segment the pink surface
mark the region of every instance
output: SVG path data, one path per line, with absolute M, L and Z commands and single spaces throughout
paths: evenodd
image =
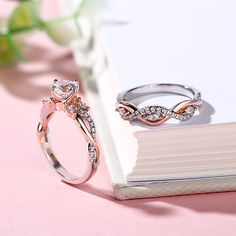
M 0 126 L 1 136 L 0 159 L 0 232 L 0 236 L 35 235 L 118 235 L 163 235 L 167 236 L 174 235 L 188 236 L 201 235 L 221 235 L 234 236 L 236 229 L 236 193 L 225 193 L 138 200 L 125 201 L 121 202 L 114 199 L 108 174 L 102 158 L 99 170 L 92 180 L 79 188 L 73 187 L 62 183 L 47 165 L 36 138 L 36 128 L 38 121 L 42 98 L 47 97 L 51 83 L 56 74 L 69 79 L 77 78 L 77 70 L 72 60 L 65 51 L 50 46 L 49 49 L 40 47 L 34 48 L 34 52 L 30 57 L 35 59 L 32 63 L 8 68 L 0 69 L 1 119 Z M 59 119 L 55 124 L 54 129 L 60 127 L 60 131 L 55 139 L 55 146 L 64 140 L 64 145 L 61 145 L 58 151 L 67 154 L 68 159 L 63 159 L 70 165 L 69 160 L 80 162 L 76 158 L 78 153 L 79 159 L 86 153 L 85 149 L 75 146 L 81 144 L 75 129 L 66 119 L 61 125 Z M 59 134 L 65 134 L 64 139 Z M 41 58 L 46 58 L 43 63 Z M 73 141 L 74 137 L 78 142 Z

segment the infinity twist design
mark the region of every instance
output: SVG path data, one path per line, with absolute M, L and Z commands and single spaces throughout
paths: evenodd
M 140 120 L 146 124 L 153 126 L 157 126 L 167 121 L 172 118 L 177 119 L 175 120 L 185 121 L 190 119 L 194 114 L 196 110 L 200 107 L 202 103 L 200 99 L 195 101 L 191 100 L 187 100 L 181 102 L 176 105 L 171 109 L 161 106 L 148 106 L 141 108 L 139 108 L 134 105 L 133 104 L 126 101 L 120 101 L 116 103 L 116 110 L 120 115 L 122 119 L 130 121 L 137 119 Z

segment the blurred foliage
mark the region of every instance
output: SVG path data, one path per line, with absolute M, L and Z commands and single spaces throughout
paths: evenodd
M 24 59 L 24 55 L 23 55 L 25 46 L 27 46 L 24 40 L 28 32 L 31 32 L 37 30 L 41 30 L 45 31 L 52 40 L 56 43 L 63 46 L 69 44 L 75 36 L 68 31 L 66 23 L 69 20 L 75 20 L 81 15 L 92 9 L 96 2 L 95 0 L 83 0 L 79 6 L 72 15 L 58 18 L 56 19 L 45 21 L 40 18 L 41 0 L 25 0 L 18 3 L 8 19 L 0 18 L 0 66 L 11 64 Z

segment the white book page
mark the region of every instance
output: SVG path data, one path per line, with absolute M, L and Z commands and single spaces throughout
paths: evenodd
M 197 1 L 187 0 L 173 1 L 175 0 L 163 1 L 157 1 L 153 0 L 141 1 L 128 0 L 124 1 L 110 1 L 103 13 L 101 17 L 102 21 L 102 34 L 107 53 L 120 87 L 120 91 L 145 84 L 154 83 L 175 83 L 186 84 L 194 87 L 201 91 L 204 102 L 202 109 L 201 116 L 194 118 L 190 121 L 181 123 L 188 124 L 198 124 L 236 122 L 236 111 L 235 107 L 236 95 L 236 33 L 235 29 L 236 19 L 236 2 L 232 0 L 221 1 L 211 0 L 201 0 Z M 135 130 L 146 129 L 139 126 L 134 125 Z M 172 98 L 169 102 L 174 105 L 177 102 Z M 160 106 L 160 101 L 153 101 L 153 103 L 157 102 Z

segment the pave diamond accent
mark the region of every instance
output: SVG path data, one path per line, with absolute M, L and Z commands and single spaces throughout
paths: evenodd
M 55 81 L 53 86 L 52 87 L 52 88 L 54 92 L 57 96 L 65 99 L 72 95 L 78 88 L 78 83 L 76 81 L 64 80 L 58 80 L 56 81 Z
M 80 114 L 81 116 L 87 124 L 88 124 L 91 135 L 95 141 L 96 137 L 96 131 L 95 124 L 93 120 L 88 111 L 89 111 L 89 107 L 83 102 L 81 101 L 79 97 L 78 97 L 76 101 L 72 104 L 67 106 L 67 112 L 68 112 L 72 114 Z M 97 162 L 98 155 L 95 147 L 90 143 L 89 142 L 88 147 L 89 158 L 93 165 L 96 166 Z
M 188 106 L 190 107 L 187 107 L 186 111 L 185 109 L 186 114 L 191 115 L 194 113 L 195 109 L 193 106 Z
M 158 119 L 159 117 L 159 115 L 154 113 L 152 114 L 151 114 L 146 117 L 147 119 L 148 120 L 153 121 Z
M 190 119 L 194 114 L 197 109 L 196 107 L 192 106 L 187 107 L 187 108 L 179 113 L 177 113 L 174 111 L 170 109 L 160 106 L 149 106 L 138 109 L 133 113 L 132 114 L 124 108 L 119 108 L 117 109 L 122 119 L 131 121 L 139 117 L 141 117 L 149 121 L 157 121 L 157 120 L 162 118 L 167 117 L 173 118 L 181 121 L 185 121 Z
M 67 106 L 67 112 L 71 113 L 72 114 L 76 114 L 76 113 L 81 115 L 87 122 L 89 126 L 91 134 L 93 138 L 96 138 L 96 131 L 95 124 L 92 118 L 89 113 L 89 108 L 86 103 L 82 102 L 79 97 L 78 99 L 77 97 L 77 101 L 76 101 L 72 104 Z
M 117 108 L 117 109 L 119 113 L 122 118 L 122 119 L 127 120 L 135 119 L 132 117 L 132 114 L 124 108 L 122 107 L 119 108 Z
M 67 106 L 67 111 L 70 113 L 80 113 L 84 115 L 85 115 L 86 112 L 88 112 L 89 108 L 85 103 L 81 101 L 79 97 L 78 97 L 76 101 L 73 103 Z
M 95 124 L 93 120 L 88 112 L 88 111 L 80 109 L 78 112 L 86 121 L 87 119 L 87 121 L 89 125 L 91 134 L 93 138 L 96 138 L 96 131 Z
M 92 164 L 96 165 L 97 163 L 97 155 L 96 148 L 91 144 L 89 144 L 88 147 L 88 149 L 90 160 L 92 163 Z
M 140 109 L 140 111 L 141 117 L 146 119 L 150 121 L 154 121 L 159 119 L 161 115 L 161 109 L 157 109 L 157 107 L 153 106 L 149 106 L 151 107 L 145 107 Z

